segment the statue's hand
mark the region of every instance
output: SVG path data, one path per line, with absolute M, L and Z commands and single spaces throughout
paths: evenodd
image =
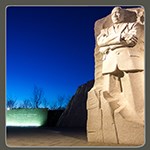
M 137 43 L 138 39 L 135 35 L 129 34 L 125 34 L 123 38 L 124 41 L 130 46 L 135 46 Z

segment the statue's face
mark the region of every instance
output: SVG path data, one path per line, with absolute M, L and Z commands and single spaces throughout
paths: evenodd
M 117 8 L 114 8 L 111 14 L 111 17 L 112 21 L 114 24 L 119 23 L 123 21 L 124 17 L 123 13 L 121 13 L 121 10 Z

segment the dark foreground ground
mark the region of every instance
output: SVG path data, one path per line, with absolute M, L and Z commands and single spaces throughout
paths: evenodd
M 64 128 L 52 128 L 48 127 L 36 128 L 21 128 L 7 127 L 6 132 L 6 144 L 10 147 L 27 146 L 31 147 L 32 146 L 45 146 L 54 146 L 58 147 L 63 146 L 86 146 L 108 146 L 101 143 L 89 143 L 87 142 L 86 133 L 84 130 L 85 129 L 77 128 L 70 128 L 72 129 Z M 109 145 L 112 146 L 114 145 Z

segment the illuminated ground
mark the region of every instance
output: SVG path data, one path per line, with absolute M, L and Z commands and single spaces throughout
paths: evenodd
M 39 128 L 18 128 L 11 127 L 7 128 L 7 135 L 6 139 L 7 145 L 11 147 L 12 146 L 70 146 L 100 146 L 105 144 L 97 143 L 88 143 L 86 137 L 86 132 L 82 129 L 68 129 L 50 128 L 45 128 L 47 127 Z

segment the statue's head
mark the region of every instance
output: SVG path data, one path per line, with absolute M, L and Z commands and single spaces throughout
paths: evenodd
M 124 13 L 122 8 L 120 7 L 116 7 L 112 10 L 111 14 L 111 18 L 113 23 L 115 24 L 123 22 L 124 18 Z

